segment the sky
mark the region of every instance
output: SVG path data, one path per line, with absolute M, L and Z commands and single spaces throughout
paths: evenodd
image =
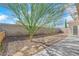
M 15 24 L 16 20 L 16 18 L 11 17 L 12 15 L 11 11 L 3 6 L 0 6 L 0 23 L 13 24 Z
M 12 14 L 11 11 L 3 6 L 1 4 L 0 7 L 0 23 L 11 24 L 15 24 L 16 23 L 16 19 L 18 18 L 12 17 L 11 18 Z M 63 16 L 61 20 L 59 22 L 60 27 L 62 23 L 63 25 L 66 18 L 67 21 L 72 20 L 72 19 L 68 12 L 65 11 L 63 14 Z M 73 8 L 73 7 L 72 6 L 72 8 Z M 70 10 L 71 10 L 71 9 L 70 8 Z

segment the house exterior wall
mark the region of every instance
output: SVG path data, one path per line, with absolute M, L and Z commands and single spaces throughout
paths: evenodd
M 70 35 L 73 36 L 79 36 L 79 20 L 78 18 L 75 20 L 73 20 L 69 22 L 68 23 L 70 30 Z M 78 31 L 77 30 L 78 34 L 77 35 L 73 35 L 73 27 L 76 26 L 78 27 L 77 29 Z
M 78 37 L 79 35 L 79 24 L 78 26 Z
M 78 29 L 77 34 L 78 35 L 73 35 L 73 26 L 69 27 L 69 31 L 68 35 L 73 36 L 79 36 L 79 25 L 74 25 L 77 26 L 77 31 Z
M 65 33 L 63 34 L 69 36 L 71 35 L 71 28 L 64 28 L 61 30 Z

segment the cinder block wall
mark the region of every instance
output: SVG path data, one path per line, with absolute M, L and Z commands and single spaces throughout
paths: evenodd
M 28 34 L 25 30 L 21 25 L 17 25 L 11 24 L 10 25 L 8 24 L 4 25 L 6 24 L 2 24 L 1 26 L 0 24 L 0 31 L 5 31 L 7 36 L 19 36 L 24 35 L 28 35 Z M 50 30 L 46 28 L 43 28 L 39 30 L 36 34 L 48 34 Z

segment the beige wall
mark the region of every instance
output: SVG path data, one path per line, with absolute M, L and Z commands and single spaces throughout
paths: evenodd
M 11 36 L 20 35 L 26 35 L 25 31 L 21 26 L 17 25 L 0 25 L 0 31 L 5 31 L 7 35 L 7 36 Z
M 72 34 L 71 29 L 72 28 L 63 28 L 62 31 L 63 31 L 65 35 L 70 36 L 72 35 L 71 32 Z
M 0 25 L 0 31 L 5 31 L 7 36 L 16 36 L 17 35 L 18 36 L 23 35 L 27 35 L 27 34 L 23 27 L 19 25 Z M 49 33 L 49 29 L 47 29 L 43 28 L 45 29 L 41 29 L 36 33 L 39 34 L 45 34 Z

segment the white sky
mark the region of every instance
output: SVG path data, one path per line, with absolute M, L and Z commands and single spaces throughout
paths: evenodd
M 0 20 L 4 20 L 9 17 L 6 15 L 0 15 Z

